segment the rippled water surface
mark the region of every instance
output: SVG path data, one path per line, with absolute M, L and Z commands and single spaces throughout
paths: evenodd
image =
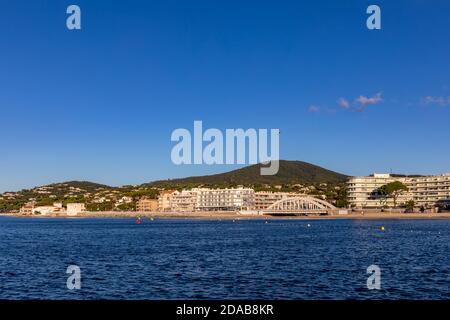
M 140 226 L 129 219 L 52 219 L 0 217 L 0 299 L 258 299 L 450 299 L 450 220 L 392 220 L 388 221 L 326 220 L 283 220 L 219 221 L 144 219 Z M 73 264 L 80 266 L 82 281 L 80 290 L 69 291 L 66 286 L 66 268 Z M 381 290 L 368 290 L 366 268 L 373 263 L 381 267 Z

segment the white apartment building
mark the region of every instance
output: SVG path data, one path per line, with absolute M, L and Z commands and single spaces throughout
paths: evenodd
M 348 180 L 348 199 L 351 205 L 358 208 L 378 208 L 384 206 L 393 207 L 394 203 L 393 199 L 384 199 L 375 192 L 379 187 L 392 182 L 399 181 L 406 185 L 409 190 L 400 194 L 397 200 L 397 204 L 400 205 L 410 200 L 414 200 L 415 206 L 434 207 L 440 202 L 450 202 L 450 173 L 437 176 L 406 176 L 398 177 L 387 174 L 376 174 L 366 177 L 354 177 Z
M 164 211 L 185 211 L 189 212 L 196 211 L 205 211 L 250 210 L 254 208 L 254 190 L 249 188 L 210 189 L 208 188 L 194 188 L 189 190 L 175 191 L 162 191 L 159 198 L 159 210 Z
M 196 210 L 197 198 L 197 192 L 196 192 L 192 190 L 183 190 L 181 191 L 176 191 L 172 193 L 171 192 L 170 203 L 170 207 L 172 211 L 185 212 L 191 212 L 195 210 Z
M 197 188 L 191 190 L 197 193 L 196 209 L 202 211 L 211 211 L 234 210 L 251 210 L 254 206 L 254 190 L 249 188 L 240 188 L 218 189 Z

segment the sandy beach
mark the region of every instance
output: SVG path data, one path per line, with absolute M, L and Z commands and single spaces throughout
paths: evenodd
M 85 212 L 76 216 L 69 216 L 60 214 L 56 214 L 28 216 L 21 215 L 16 213 L 10 214 L 0 214 L 1 216 L 20 217 L 47 218 L 69 218 L 73 219 L 84 218 L 123 218 L 134 219 L 138 217 L 152 219 L 191 219 L 220 220 L 237 220 L 258 219 L 262 220 L 271 219 L 283 219 L 287 220 L 294 219 L 310 220 L 343 219 L 367 220 L 376 219 L 439 219 L 450 219 L 450 212 L 436 213 L 402 213 L 378 212 L 358 213 L 354 212 L 346 214 L 324 215 L 292 216 L 268 215 L 247 215 L 236 212 L 169 212 L 165 213 L 157 212 L 120 212 L 115 211 L 111 212 Z

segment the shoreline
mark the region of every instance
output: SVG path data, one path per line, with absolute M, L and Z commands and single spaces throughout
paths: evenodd
M 150 212 L 107 212 L 103 213 L 93 212 L 87 212 L 74 216 L 70 216 L 58 214 L 38 215 L 28 215 L 0 213 L 0 217 L 33 218 L 37 218 L 41 219 L 50 218 L 81 219 L 90 218 L 100 218 L 135 219 L 138 217 L 152 219 L 174 219 L 183 220 L 187 219 L 206 220 L 271 220 L 275 219 L 282 220 L 334 220 L 339 219 L 362 220 L 405 220 L 403 219 L 417 220 L 450 219 L 450 212 L 438 213 L 391 213 L 383 212 L 357 213 L 326 215 L 293 216 L 249 215 L 239 214 L 236 212 L 218 212 L 212 213 L 208 212 L 182 213 L 168 212 L 170 213 Z

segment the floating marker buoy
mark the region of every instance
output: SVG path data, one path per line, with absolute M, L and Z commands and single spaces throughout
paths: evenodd
M 135 220 L 135 224 L 139 225 L 140 223 L 141 225 L 141 218 L 139 217 Z
M 307 227 L 311 227 L 311 226 L 308 222 Z
M 385 229 L 384 225 L 383 227 L 382 225 L 380 229 L 382 230 L 380 231 L 382 231 L 386 230 Z
M 266 224 L 269 222 L 266 220 L 265 223 Z

